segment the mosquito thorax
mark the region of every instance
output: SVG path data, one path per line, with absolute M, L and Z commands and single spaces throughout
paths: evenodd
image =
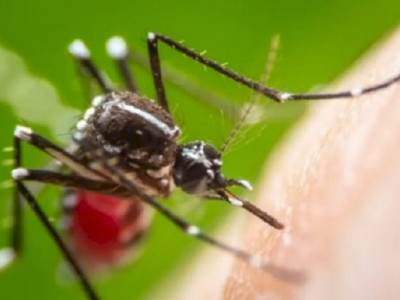
M 180 145 L 176 156 L 173 175 L 176 185 L 188 193 L 205 196 L 212 190 L 226 187 L 226 180 L 224 176 L 221 172 L 222 161 L 220 152 L 213 146 L 202 141 L 198 141 L 183 145 Z
M 172 169 L 178 149 L 176 140 L 180 133 L 180 129 L 175 124 L 170 114 L 158 105 L 144 97 L 130 92 L 113 92 L 97 97 L 93 101 L 92 106 L 85 113 L 83 119 L 77 123 L 77 129 L 72 138 L 81 145 L 87 145 L 86 158 L 92 162 L 90 150 L 100 149 L 106 157 L 110 157 L 119 168 L 130 175 L 137 185 L 143 187 L 148 194 L 156 196 L 167 196 L 174 187 L 172 175 Z

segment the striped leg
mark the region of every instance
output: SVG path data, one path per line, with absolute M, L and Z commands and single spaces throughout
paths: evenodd
M 129 50 L 125 41 L 123 38 L 116 36 L 111 38 L 107 42 L 107 51 L 110 57 L 114 60 L 116 65 L 123 80 L 127 89 L 134 93 L 138 93 L 138 89 L 134 79 L 134 77 L 129 67 L 128 62 L 130 54 Z
M 350 98 L 384 89 L 397 82 L 400 81 L 400 73 L 379 83 L 366 87 L 356 87 L 350 90 L 331 93 L 318 93 L 314 94 L 302 93 L 291 93 L 271 88 L 260 83 L 245 77 L 235 72 L 216 62 L 204 57 L 200 54 L 188 48 L 168 37 L 161 34 L 149 32 L 148 37 L 148 46 L 150 55 L 150 59 L 158 100 L 161 105 L 167 108 L 167 102 L 161 76 L 161 71 L 158 50 L 158 41 L 162 42 L 172 48 L 216 71 L 239 83 L 240 83 L 256 91 L 277 102 L 282 102 L 296 100 L 322 100 L 327 99 Z
M 108 93 L 114 90 L 112 85 L 110 81 L 106 77 L 98 68 L 94 63 L 92 59 L 91 60 L 91 55 L 89 50 L 84 43 L 80 40 L 74 40 L 69 46 L 69 51 L 76 60 L 83 73 L 87 75 L 95 81 L 101 89 L 103 93 Z
M 87 276 L 79 265 L 58 233 L 40 207 L 35 198 L 22 182 L 26 178 L 33 175 L 36 176 L 37 181 L 45 182 L 45 180 L 39 180 L 41 175 L 43 179 L 50 174 L 60 174 L 53 180 L 60 182 L 63 180 L 67 183 L 74 181 L 84 183 L 87 179 L 89 183 L 96 182 L 95 179 L 103 179 L 101 175 L 91 170 L 86 165 L 80 165 L 80 162 L 68 153 L 40 136 L 32 132 L 29 128 L 17 126 L 14 135 L 14 147 L 15 151 L 14 155 L 15 167 L 12 173 L 15 185 L 14 211 L 13 209 L 14 224 L 12 228 L 10 246 L 0 251 L 0 269 L 9 265 L 16 259 L 21 250 L 22 239 L 21 235 L 22 231 L 22 224 L 21 203 L 22 199 L 26 201 L 54 241 L 67 261 L 70 265 L 77 276 L 83 288 L 89 299 L 99 299 L 94 290 Z M 93 179 L 81 178 L 74 178 L 73 176 L 67 180 L 68 175 L 51 171 L 34 171 L 30 174 L 28 170 L 21 168 L 21 146 L 22 142 L 26 142 L 32 145 L 62 162 L 69 167 L 76 171 L 81 170 L 84 174 L 88 175 Z M 105 186 L 105 188 L 110 188 L 110 186 Z

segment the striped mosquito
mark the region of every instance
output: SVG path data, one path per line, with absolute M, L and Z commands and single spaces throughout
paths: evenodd
M 149 62 L 156 93 L 156 101 L 151 101 L 139 93 L 133 75 L 128 67 L 130 52 L 124 40 L 117 36 L 107 42 L 108 53 L 115 62 L 123 78 L 126 90 L 118 92 L 91 59 L 90 51 L 81 40 L 75 40 L 69 47 L 70 52 L 76 60 L 81 71 L 92 79 L 102 91 L 101 96 L 96 96 L 77 124 L 72 135 L 73 149 L 63 149 L 27 127 L 17 126 L 14 132 L 14 166 L 12 177 L 15 183 L 13 210 L 14 223 L 9 247 L 0 251 L 0 269 L 12 263 L 21 252 L 21 208 L 22 200 L 27 202 L 57 245 L 79 280 L 89 299 L 99 299 L 86 273 L 90 269 L 104 268 L 124 260 L 146 231 L 149 222 L 146 207 L 150 206 L 167 218 L 184 233 L 229 253 L 255 267 L 283 280 L 296 283 L 304 279 L 303 273 L 296 270 L 289 270 L 265 261 L 260 257 L 221 242 L 207 235 L 198 227 L 189 223 L 165 207 L 156 197 L 168 197 L 176 187 L 204 199 L 215 199 L 246 210 L 275 229 L 281 230 L 285 227 L 280 221 L 248 201 L 232 193 L 229 187 L 236 186 L 251 190 L 251 185 L 246 180 L 227 178 L 222 171 L 222 150 L 204 141 L 195 141 L 184 144 L 179 143 L 180 129 L 172 117 L 164 86 L 158 46 L 163 44 L 278 103 L 300 100 L 347 99 L 384 89 L 400 80 L 400 74 L 368 87 L 332 93 L 293 93 L 277 90 L 245 77 L 206 57 L 164 35 L 150 32 L 147 37 Z M 65 187 L 68 191 L 64 199 L 64 210 L 69 219 L 68 243 L 64 241 L 41 209 L 33 194 L 25 184 L 28 180 Z M 23 168 L 21 146 L 26 143 L 32 145 L 64 166 L 58 170 Z

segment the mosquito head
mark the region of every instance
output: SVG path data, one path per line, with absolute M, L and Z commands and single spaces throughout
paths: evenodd
M 176 139 L 179 135 L 180 131 L 169 114 L 157 105 L 147 99 L 130 92 L 112 92 L 93 101 L 93 106 L 86 111 L 83 120 L 77 123 L 77 127 L 79 134 L 73 137 L 86 138 L 91 145 L 95 145 L 111 156 L 117 157 L 122 167 L 131 168 L 147 168 L 158 169 L 164 166 L 169 165 L 174 161 L 177 148 Z
M 188 193 L 204 196 L 212 195 L 214 191 L 222 190 L 229 186 L 236 185 L 246 188 L 251 189 L 251 187 L 245 180 L 227 180 L 221 171 L 222 164 L 221 153 L 213 146 L 202 141 L 198 141 L 183 145 L 179 148 L 174 167 L 174 183 Z
M 210 144 L 207 144 L 202 141 L 198 141 L 183 145 L 180 146 L 176 159 L 174 169 L 174 183 L 188 193 L 202 195 L 212 189 L 219 187 L 224 187 L 226 180 L 220 169 L 222 165 L 221 156 L 218 150 Z

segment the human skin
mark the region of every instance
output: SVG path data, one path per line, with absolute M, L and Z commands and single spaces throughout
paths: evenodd
M 285 230 L 280 232 L 271 229 L 254 218 L 249 218 L 244 227 L 241 245 L 248 245 L 247 250 L 283 267 L 302 270 L 307 275 L 307 282 L 298 286 L 275 278 L 237 260 L 225 279 L 223 298 L 228 299 L 400 299 L 400 214 L 400 83 L 387 89 L 350 100 L 323 101 L 310 104 L 307 113 L 270 160 L 260 184 L 256 203 L 282 221 L 286 226 Z M 361 61 L 352 72 L 330 90 L 341 90 L 363 86 L 381 81 L 400 72 L 400 30 L 375 49 L 374 53 Z
M 179 282 L 179 287 L 168 299 L 381 299 L 400 299 L 400 235 L 397 231 L 400 225 L 400 83 L 387 89 L 352 99 L 331 100 L 310 103 L 307 113 L 270 158 L 259 184 L 255 203 L 283 222 L 286 226 L 283 231 L 275 230 L 249 215 L 244 222 L 233 222 L 218 234 L 218 238 L 239 246 L 254 254 L 262 256 L 265 260 L 285 268 L 303 271 L 307 278 L 304 284 L 294 284 L 278 279 L 239 260 L 232 261 L 226 253 L 207 248 Z M 400 72 L 400 29 L 378 46 L 338 83 L 327 90 L 335 91 L 356 88 L 380 82 Z

